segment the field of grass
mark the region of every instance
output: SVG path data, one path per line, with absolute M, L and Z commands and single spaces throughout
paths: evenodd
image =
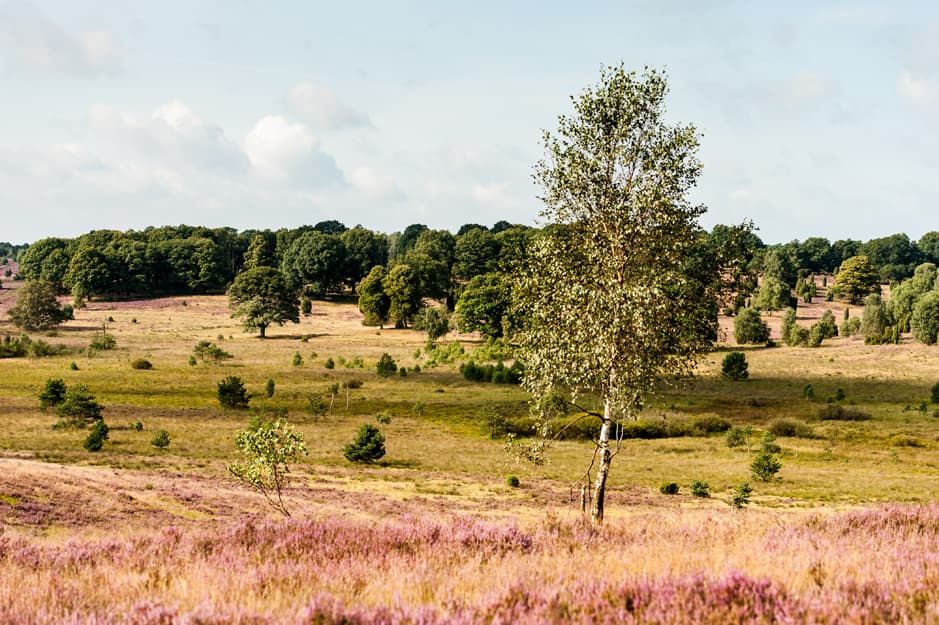
M 791 419 L 804 426 L 801 437 L 780 437 L 782 469 L 772 482 L 750 477 L 751 451 L 727 448 L 722 434 L 625 441 L 613 461 L 606 524 L 600 531 L 581 525 L 574 483 L 590 462 L 590 441 L 556 442 L 545 465 L 518 464 L 489 432 L 485 416 L 494 410 L 519 423 L 527 416 L 527 395 L 516 386 L 467 383 L 453 365 L 425 366 L 421 332 L 364 327 L 352 303 L 319 301 L 301 324 L 269 329 L 267 340 L 245 334 L 229 316 L 224 297 L 202 296 L 134 302 L 93 302 L 51 336 L 32 336 L 73 350 L 64 356 L 0 360 L 0 621 L 11 623 L 655 622 L 788 622 L 853 623 L 933 622 L 937 619 L 936 546 L 939 446 L 939 404 L 918 409 L 939 377 L 937 350 L 905 340 L 899 345 L 867 346 L 858 338 L 834 338 L 819 348 L 745 348 L 751 379 L 734 383 L 718 375 L 728 345 L 703 360 L 695 380 L 664 388 L 648 404 L 642 419 L 652 423 L 688 423 L 708 415 L 753 428 L 752 447 L 775 419 Z M 241 376 L 252 395 L 250 411 L 270 415 L 285 411 L 291 424 L 304 434 L 310 454 L 295 466 L 287 499 L 294 519 L 279 520 L 259 496 L 229 478 L 225 466 L 238 458 L 233 438 L 250 421 L 249 411 L 223 410 L 216 399 L 216 383 L 228 375 Z M 56 416 L 38 409 L 37 394 L 49 377 L 86 385 L 103 406 L 111 437 L 99 453 L 82 449 L 86 430 L 52 429 Z M 342 457 L 341 447 L 380 412 L 387 413 L 386 456 L 372 467 L 353 466 Z M 314 418 L 305 410 L 310 397 L 353 378 L 363 385 L 336 399 L 331 414 Z M 213 341 L 235 357 L 220 364 L 188 363 L 199 340 Z M 870 414 L 864 421 L 820 420 L 817 415 L 842 389 L 841 406 Z M 748 479 L 755 490 L 749 507 L 735 511 L 726 503 L 734 486 Z M 373 365 L 385 351 L 414 374 L 380 378 Z M 116 338 L 116 349 L 89 354 L 85 348 L 104 329 Z M 704 500 L 688 494 L 692 480 L 708 481 L 713 496 Z M 170 448 L 160 451 L 149 443 L 160 428 L 171 434 Z M 474 337 L 450 335 L 469 353 L 481 345 Z M 659 494 L 664 482 L 679 483 L 679 495 Z M 138 357 L 152 361 L 152 371 L 131 368 Z M 272 399 L 263 393 L 267 379 L 276 381 Z M 520 477 L 520 488 L 506 486 L 509 473 Z M 3 319 L 0 334 L 20 334 Z M 802 397 L 807 383 L 815 398 Z

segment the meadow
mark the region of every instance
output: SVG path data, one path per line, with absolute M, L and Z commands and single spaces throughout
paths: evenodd
M 751 379 L 737 383 L 720 377 L 720 361 L 732 345 L 724 344 L 702 361 L 694 380 L 664 388 L 646 405 L 643 422 L 687 425 L 706 417 L 753 428 L 754 450 L 761 432 L 784 418 L 800 424 L 800 436 L 780 436 L 782 469 L 771 482 L 751 478 L 752 451 L 728 447 L 722 434 L 625 440 L 613 461 L 606 524 L 597 529 L 581 521 L 575 482 L 590 460 L 591 442 L 569 439 L 554 443 L 545 466 L 518 463 L 491 434 L 493 413 L 522 424 L 528 413 L 527 395 L 516 386 L 467 382 L 452 363 L 427 366 L 422 332 L 366 327 L 351 301 L 314 302 L 313 314 L 294 324 L 269 329 L 267 340 L 242 333 L 220 295 L 121 302 L 92 302 L 53 335 L 32 337 L 73 350 L 57 357 L 0 359 L 0 621 L 7 623 L 728 623 L 925 623 L 937 621 L 938 471 L 939 422 L 928 396 L 939 375 L 935 348 L 903 340 L 899 345 L 865 346 L 859 338 L 834 338 L 819 348 L 745 348 Z M 304 436 L 310 453 L 294 466 L 287 500 L 294 517 L 284 520 L 226 472 L 237 456 L 233 440 L 254 414 L 284 415 Z M 103 406 L 111 437 L 98 453 L 81 448 L 86 431 L 53 428 L 55 414 L 39 410 L 37 395 L 49 377 L 86 385 Z M 342 446 L 379 413 L 386 413 L 386 456 L 370 467 L 344 460 Z M 222 409 L 216 398 L 216 383 L 230 374 L 241 377 L 252 395 L 250 411 Z M 331 413 L 315 417 L 307 411 L 308 399 L 354 379 L 362 385 L 336 397 Z M 841 405 L 869 413 L 865 421 L 819 420 L 818 414 L 841 389 Z M 219 364 L 188 361 L 198 341 L 213 341 L 234 357 Z M 380 378 L 373 365 L 387 351 L 409 375 Z M 728 505 L 733 487 L 747 479 L 755 491 L 743 510 Z M 476 336 L 450 334 L 443 342 L 459 342 L 469 357 L 484 346 Z M 116 349 L 90 352 L 85 348 L 103 330 L 116 338 Z M 161 451 L 149 442 L 160 428 L 170 432 L 171 446 Z M 800 322 L 809 324 L 828 303 L 800 308 Z M 692 480 L 708 481 L 711 498 L 690 496 Z M 677 496 L 658 492 L 666 481 L 679 484 Z M 19 334 L 1 314 L 0 334 Z M 134 370 L 132 360 L 151 360 L 153 370 Z M 0 290 L 0 308 L 9 305 L 10 289 Z M 276 383 L 272 398 L 264 393 L 268 378 Z M 519 477 L 519 487 L 508 486 L 507 475 Z

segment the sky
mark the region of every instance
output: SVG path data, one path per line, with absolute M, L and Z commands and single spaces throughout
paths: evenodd
M 668 122 L 695 125 L 701 133 L 703 172 L 691 199 L 708 207 L 703 227 L 752 220 L 767 244 L 811 237 L 868 239 L 905 231 L 913 239 L 939 227 L 939 2 L 579 1 L 412 1 L 160 0 L 0 0 L 0 240 L 23 244 L 48 236 L 75 236 L 93 229 L 131 229 L 178 224 L 278 229 L 334 219 L 384 232 L 398 231 L 415 222 L 455 231 L 462 223 L 542 223 L 533 166 L 544 155 L 543 132 L 557 128 L 557 116 L 571 112 L 570 98 L 598 81 L 602 66 L 653 67 L 668 73 Z

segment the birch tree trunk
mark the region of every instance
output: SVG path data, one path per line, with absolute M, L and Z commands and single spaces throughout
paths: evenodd
M 591 516 L 592 521 L 597 524 L 602 523 L 604 514 L 604 508 L 605 486 L 611 462 L 610 437 L 612 423 L 610 402 L 606 400 L 604 406 L 604 413 L 598 442 L 599 450 L 599 463 L 595 481 Z

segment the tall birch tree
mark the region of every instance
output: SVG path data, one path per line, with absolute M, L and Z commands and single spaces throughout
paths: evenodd
M 663 73 L 648 69 L 640 75 L 626 71 L 621 66 L 603 68 L 599 83 L 573 98 L 573 114 L 559 116 L 557 132 L 544 134 L 545 157 L 536 165 L 534 176 L 542 189 L 544 228 L 529 250 L 528 265 L 516 284 L 517 301 L 525 323 L 520 337 L 527 369 L 524 382 L 537 404 L 561 395 L 573 403 L 593 404 L 601 423 L 594 459 L 585 475 L 585 483 L 592 482 L 590 514 L 595 523 L 603 520 L 606 485 L 612 459 L 619 449 L 618 424 L 637 417 L 644 399 L 661 379 L 690 375 L 698 357 L 708 350 L 716 333 L 716 312 L 723 260 L 712 254 L 702 261 L 700 228 L 696 222 L 705 209 L 691 204 L 687 198 L 703 167 L 697 156 L 700 135 L 692 125 L 670 125 L 664 120 L 667 83 Z

